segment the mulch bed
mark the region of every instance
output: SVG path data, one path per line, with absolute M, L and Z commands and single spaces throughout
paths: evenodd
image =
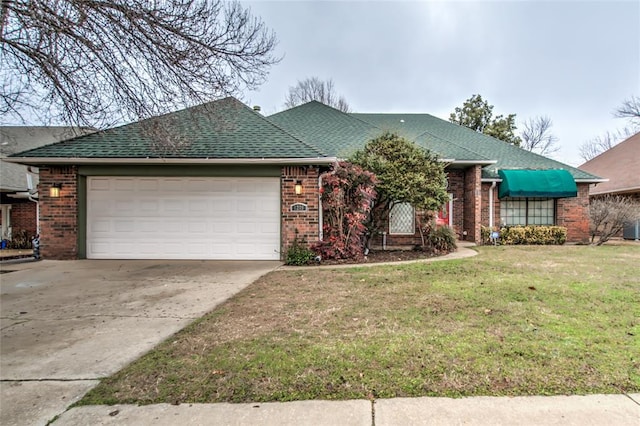
M 419 250 L 373 250 L 361 260 L 349 259 L 330 259 L 322 260 L 321 265 L 359 264 L 365 264 L 402 261 L 425 259 L 428 258 L 435 257 L 439 254 L 437 254 Z

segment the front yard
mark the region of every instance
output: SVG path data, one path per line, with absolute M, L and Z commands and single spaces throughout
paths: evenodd
M 407 265 L 274 272 L 264 277 L 247 289 L 91 391 L 79 404 L 285 401 L 290 400 L 376 398 L 410 396 L 532 395 L 640 392 L 640 246 L 500 247 L 479 247 L 480 255 L 469 259 Z

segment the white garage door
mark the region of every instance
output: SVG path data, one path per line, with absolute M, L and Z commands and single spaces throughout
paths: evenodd
M 175 177 L 87 177 L 87 235 L 86 254 L 89 259 L 236 259 L 279 260 L 280 238 L 280 187 L 279 178 L 231 178 L 209 177 L 197 178 Z

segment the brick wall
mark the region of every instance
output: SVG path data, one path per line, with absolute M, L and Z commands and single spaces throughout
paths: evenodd
M 28 201 L 28 202 L 17 203 L 11 205 L 10 218 L 10 222 L 12 229 L 13 235 L 17 235 L 17 233 L 26 229 L 29 239 L 37 234 L 37 206 L 35 202 Z
M 589 238 L 589 184 L 577 183 L 578 194 L 577 197 L 569 198 L 562 198 L 557 200 L 556 209 L 556 224 L 567 228 L 567 242 L 577 243 L 580 242 L 588 242 Z
M 78 211 L 77 174 L 77 166 L 63 166 L 55 167 L 40 168 L 39 197 L 40 201 L 41 254 L 44 259 L 77 259 Z M 54 183 L 62 184 L 59 198 L 51 198 L 49 190 Z
M 300 242 L 309 245 L 319 240 L 319 192 L 318 183 L 319 167 L 287 166 L 281 169 L 282 230 L 282 250 L 283 256 L 296 238 Z M 291 211 L 291 206 L 296 203 L 302 203 L 307 205 L 308 211 Z M 295 185 L 297 181 L 302 181 L 303 191 L 300 195 L 295 195 Z
M 462 229 L 468 233 L 463 239 L 476 242 L 480 241 L 480 226 L 482 201 L 481 192 L 481 166 L 475 165 L 465 170 L 464 179 L 464 209 L 463 214 L 464 220 Z
M 448 183 L 447 192 L 453 194 L 453 227 L 458 239 L 462 239 L 462 232 L 464 228 L 464 196 L 465 188 L 464 184 L 465 180 L 465 174 L 464 170 L 451 170 L 447 172 L 448 178 Z

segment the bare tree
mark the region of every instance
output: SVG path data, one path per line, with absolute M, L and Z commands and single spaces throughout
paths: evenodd
M 137 0 L 3 0 L 0 7 L 0 111 L 4 120 L 37 121 L 44 124 L 58 123 L 104 127 L 120 122 L 154 116 L 179 107 L 189 106 L 254 88 L 265 81 L 270 66 L 280 61 L 273 53 L 277 42 L 274 33 L 236 1 L 214 0 L 165 0 L 159 1 Z
M 321 80 L 317 77 L 312 77 L 300 81 L 294 86 L 290 87 L 286 97 L 284 107 L 291 108 L 314 100 L 330 106 L 346 113 L 350 112 L 350 108 L 345 98 L 336 94 L 333 81 L 330 79 L 326 81 Z
M 640 218 L 640 204 L 627 197 L 610 195 L 607 195 L 601 198 L 591 200 L 589 213 L 590 217 L 590 226 L 591 244 L 602 245 L 612 237 L 620 233 L 623 229 L 626 223 L 633 221 Z
M 592 139 L 582 144 L 579 148 L 580 155 L 585 162 L 590 160 L 611 148 L 623 140 L 634 134 L 632 129 L 626 127 L 621 130 L 617 130 L 612 132 L 608 131 L 602 135 Z
M 558 139 L 550 130 L 553 125 L 552 120 L 547 116 L 538 116 L 536 117 L 527 119 L 524 123 L 521 135 L 522 142 L 520 146 L 525 149 L 543 155 L 547 155 L 557 151 L 561 148 L 557 145 Z
M 629 119 L 635 126 L 640 126 L 640 96 L 636 96 L 634 95 L 627 99 L 622 102 L 621 106 L 617 108 L 614 114 L 616 117 Z

